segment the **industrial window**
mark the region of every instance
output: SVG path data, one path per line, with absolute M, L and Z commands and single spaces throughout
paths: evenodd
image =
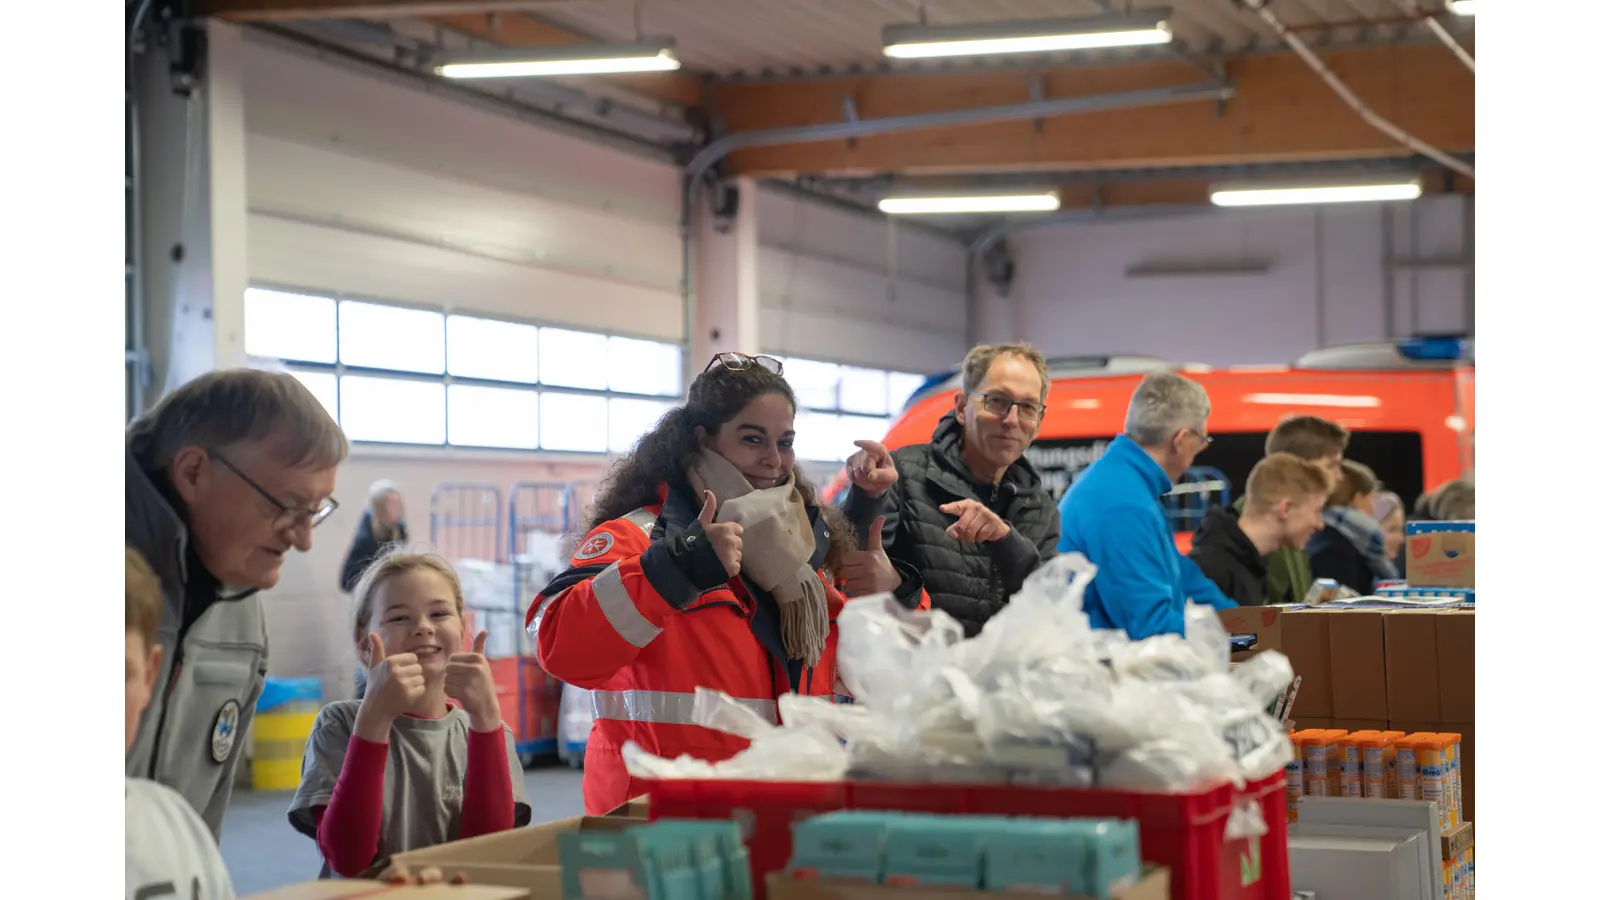
M 784 375 L 795 392 L 801 410 L 796 419 L 796 456 L 801 459 L 816 462 L 842 461 L 856 450 L 855 440 L 882 438 L 909 398 L 927 380 L 924 375 L 790 357 L 783 357 Z
M 540 396 L 541 418 L 540 443 L 544 449 L 575 452 L 606 452 L 609 447 L 609 414 L 606 397 L 587 394 L 547 392 Z
M 474 316 L 254 287 L 246 295 L 246 350 L 252 357 L 280 360 L 339 421 L 351 441 L 402 444 L 602 453 L 626 450 L 682 396 L 682 349 L 675 344 Z
M 669 401 L 614 397 L 609 400 L 609 449 L 615 453 L 627 452 L 640 437 L 652 428 L 675 404 Z
M 355 441 L 413 444 L 444 444 L 446 436 L 445 407 L 445 384 L 434 381 L 347 375 L 339 379 L 340 422 L 348 437 Z
M 456 445 L 532 450 L 539 448 L 540 398 L 537 392 L 525 389 L 453 384 L 448 389 L 448 442 Z
M 451 376 L 530 384 L 539 382 L 539 329 L 531 325 L 451 314 L 446 320 L 448 370 Z
M 444 374 L 446 348 L 444 315 L 439 312 L 347 301 L 339 303 L 339 359 L 345 366 L 433 374 Z
M 245 336 L 246 352 L 253 357 L 288 359 L 331 364 L 338 359 L 337 303 L 331 298 L 256 289 L 249 289 L 245 299 Z

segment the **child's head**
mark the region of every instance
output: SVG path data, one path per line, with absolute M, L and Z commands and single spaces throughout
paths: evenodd
M 1350 507 L 1371 516 L 1375 514 L 1374 500 L 1376 493 L 1382 489 L 1382 485 L 1372 469 L 1360 463 L 1345 459 L 1341 465 L 1342 478 L 1329 495 L 1327 505 L 1331 507 Z
M 125 548 L 126 637 L 126 720 L 125 753 L 132 748 L 143 712 L 150 702 L 153 686 L 159 670 L 161 653 L 155 639 L 163 607 L 158 578 L 136 550 Z
M 1269 435 L 1266 444 L 1266 454 L 1288 453 L 1317 465 L 1329 479 L 1331 490 L 1342 477 L 1341 464 L 1349 442 L 1349 432 L 1338 424 L 1315 416 L 1301 415 L 1284 418 Z
M 1404 542 L 1405 524 L 1405 507 L 1398 495 L 1387 491 L 1381 491 L 1374 496 L 1374 516 L 1379 522 L 1385 538 L 1385 555 L 1392 559 L 1398 558 Z
M 1329 480 L 1322 468 L 1316 463 L 1288 453 L 1274 453 L 1261 460 L 1252 470 L 1246 484 L 1245 512 L 1252 517 L 1270 519 L 1279 529 L 1282 545 L 1303 551 L 1312 535 L 1322 528 L 1322 509 L 1329 490 Z
M 355 607 L 354 637 L 364 665 L 371 665 L 371 635 L 379 637 L 386 656 L 409 652 L 416 653 L 427 678 L 442 677 L 448 658 L 462 649 L 464 600 L 459 580 L 450 563 L 439 554 L 399 550 L 380 557 L 372 563 L 354 589 Z

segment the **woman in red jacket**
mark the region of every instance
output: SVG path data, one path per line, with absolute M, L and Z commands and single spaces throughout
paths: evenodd
M 814 489 L 794 466 L 795 396 L 772 357 L 719 353 L 691 386 L 685 406 L 672 410 L 615 466 L 591 509 L 591 529 L 572 557 L 571 567 L 547 586 L 529 609 L 528 622 L 543 668 L 561 681 L 592 690 L 595 718 L 585 757 L 584 795 L 587 813 L 600 815 L 645 792 L 626 772 L 620 750 L 629 739 L 660 757 L 687 754 L 710 761 L 724 760 L 746 747 L 744 740 L 691 724 L 694 690 L 702 686 L 725 692 L 776 723 L 778 698 L 785 692 L 831 697 L 835 683 L 836 616 L 848 595 L 875 593 L 901 580 L 894 596 L 913 609 L 928 605 L 919 573 L 883 554 L 876 524 L 864 550 L 857 550 L 855 535 L 838 511 L 819 505 Z

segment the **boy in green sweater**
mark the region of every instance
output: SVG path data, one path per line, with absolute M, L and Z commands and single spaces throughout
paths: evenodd
M 1302 415 L 1289 417 L 1280 422 L 1267 437 L 1266 454 L 1288 453 L 1312 463 L 1322 469 L 1329 479 L 1330 485 L 1336 488 L 1342 477 L 1341 463 L 1349 441 L 1349 434 L 1342 426 L 1322 418 Z M 1303 550 L 1285 546 L 1268 556 L 1267 598 L 1269 603 L 1303 603 L 1313 583 L 1309 559 Z M 1243 513 L 1244 496 L 1235 502 L 1235 509 Z

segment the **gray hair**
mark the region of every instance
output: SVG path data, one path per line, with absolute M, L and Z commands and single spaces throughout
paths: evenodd
M 141 467 L 148 471 L 164 471 L 186 446 L 223 450 L 241 443 L 276 439 L 278 456 L 291 467 L 331 468 L 343 462 L 350 448 L 345 435 L 317 398 L 295 376 L 245 367 L 210 371 L 176 388 L 126 427 L 126 447 Z
M 400 493 L 400 489 L 397 483 L 389 479 L 379 479 L 370 486 L 368 495 L 369 503 L 374 508 L 390 495 Z
M 1201 385 L 1174 372 L 1155 372 L 1145 376 L 1130 400 L 1124 430 L 1133 441 L 1143 447 L 1152 447 L 1164 443 L 1185 428 L 1202 432 L 1211 410 L 1209 399 Z

